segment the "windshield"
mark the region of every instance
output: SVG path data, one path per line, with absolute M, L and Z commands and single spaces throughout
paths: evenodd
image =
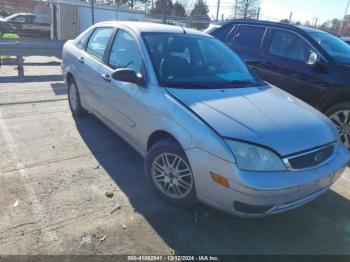
M 17 16 L 17 14 L 12 14 L 14 15 L 11 15 L 7 17 L 6 16 L 3 20 L 7 22 L 11 20 L 13 18 Z
M 252 72 L 251 72 L 238 56 L 225 45 L 218 40 L 210 37 L 171 33 L 144 33 L 143 35 L 160 85 L 168 87 L 209 88 L 224 88 L 260 85 L 264 83 Z
M 350 64 L 350 46 L 342 40 L 337 37 L 327 33 L 321 32 L 308 32 L 308 33 L 315 41 L 319 43 L 322 48 L 333 58 L 336 62 L 344 64 Z

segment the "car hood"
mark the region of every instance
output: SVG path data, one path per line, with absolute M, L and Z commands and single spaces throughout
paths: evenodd
M 235 88 L 225 89 L 201 89 L 167 88 L 168 92 L 184 104 L 189 108 L 222 136 L 254 143 L 266 146 L 274 150 L 283 156 L 289 155 L 330 143 L 336 140 L 337 136 L 337 131 L 331 122 L 322 114 L 315 109 L 289 94 L 273 86 L 265 86 L 263 87 Z

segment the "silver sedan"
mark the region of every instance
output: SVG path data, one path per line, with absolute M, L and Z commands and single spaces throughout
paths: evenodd
M 79 116 L 91 112 L 145 157 L 145 173 L 155 191 L 165 200 L 176 205 L 192 205 L 198 200 L 232 214 L 242 216 L 262 216 L 280 212 L 303 205 L 324 193 L 340 176 L 349 160 L 349 152 L 338 139 L 335 127 L 325 116 L 296 98 L 275 87 L 261 81 L 236 54 L 219 41 L 201 32 L 176 26 L 133 22 L 107 22 L 94 25 L 74 40 L 69 41 L 64 45 L 62 67 L 64 76 L 68 87 L 69 103 L 73 116 Z

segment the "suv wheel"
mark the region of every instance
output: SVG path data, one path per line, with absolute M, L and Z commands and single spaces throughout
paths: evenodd
M 160 141 L 153 145 L 147 154 L 145 161 L 145 171 L 147 176 L 156 192 L 166 201 L 179 206 L 188 206 L 193 205 L 196 201 L 194 178 L 189 162 L 183 150 L 176 142 L 169 139 L 165 139 Z
M 347 148 L 350 149 L 350 102 L 346 102 L 344 103 L 338 104 L 334 106 L 327 110 L 325 114 L 330 118 L 335 125 L 338 130 L 340 138 Z
M 85 112 L 85 111 L 81 105 L 81 101 L 79 92 L 75 81 L 73 80 L 75 79 L 71 79 L 68 83 L 68 99 L 70 108 L 73 116 L 80 116 L 84 114 Z

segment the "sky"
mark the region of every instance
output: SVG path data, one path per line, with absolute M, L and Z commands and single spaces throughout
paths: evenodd
M 261 0 L 261 19 L 268 20 L 278 21 L 282 19 L 289 18 L 291 12 L 293 12 L 292 19 L 294 22 L 298 21 L 302 22 L 309 21 L 310 23 L 315 22 L 317 16 L 318 25 L 328 20 L 335 18 L 343 18 L 347 4 L 349 0 Z M 223 13 L 225 18 L 232 16 L 232 7 L 235 0 L 221 0 L 220 18 Z M 216 17 L 217 7 L 217 0 L 207 0 L 210 11 L 210 17 Z M 350 6 L 348 12 L 350 14 Z

